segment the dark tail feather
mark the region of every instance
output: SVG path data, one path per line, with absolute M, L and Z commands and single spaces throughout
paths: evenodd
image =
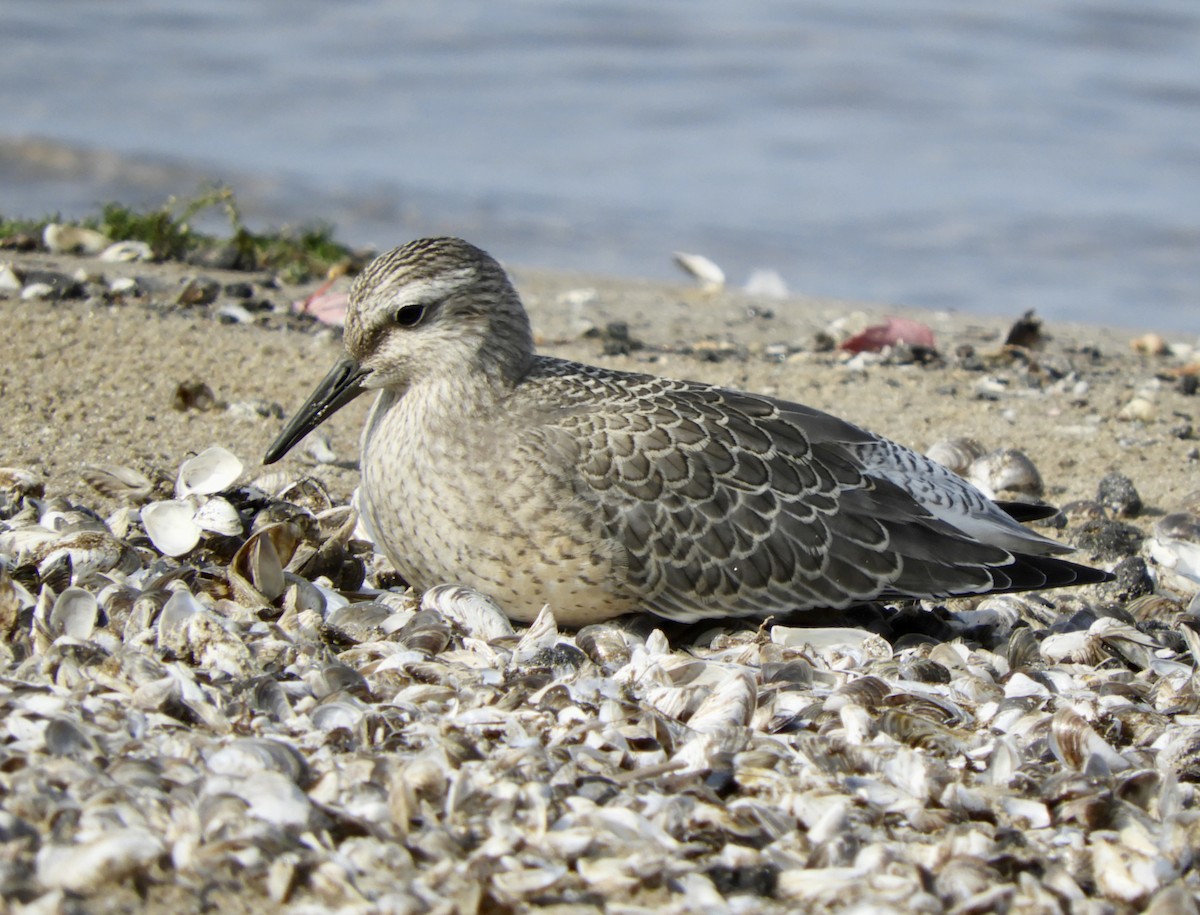
M 995 504 L 1014 519 L 1020 522 L 1027 522 L 1045 519 L 1053 516 L 1058 513 L 1058 508 L 1049 505 L 1007 501 L 997 501 Z
M 1114 576 L 1106 571 L 1051 557 L 1017 554 L 1010 565 L 990 568 L 995 584 L 989 593 L 999 593 L 1111 582 Z

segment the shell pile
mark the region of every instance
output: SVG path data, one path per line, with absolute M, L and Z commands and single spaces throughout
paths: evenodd
M 106 517 L 45 492 L 30 472 L 0 469 L 0 899 L 50 912 L 98 899 L 111 910 L 138 910 L 146 901 L 258 899 L 262 909 L 428 912 L 924 912 L 1195 912 L 1200 819 L 1194 800 L 1200 775 L 1200 604 L 1196 602 L 1194 506 L 1159 530 L 1145 561 L 1168 561 L 1174 589 L 1118 602 L 1093 589 L 882 609 L 873 629 L 717 626 L 669 639 L 644 618 L 559 632 L 551 608 L 519 632 L 488 597 L 448 584 L 419 595 L 388 583 L 349 506 L 335 505 L 315 481 L 275 474 L 241 485 L 242 463 L 219 447 L 185 461 L 172 491 L 126 468 L 92 468 L 88 482 L 122 506 Z

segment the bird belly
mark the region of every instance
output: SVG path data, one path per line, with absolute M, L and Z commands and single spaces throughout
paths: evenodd
M 470 443 L 445 435 L 425 435 L 406 421 L 402 402 L 389 408 L 376 404 L 363 438 L 361 503 L 368 527 L 377 538 L 377 546 L 414 588 L 425 589 L 441 583 L 460 583 L 493 597 L 513 620 L 531 621 L 548 603 L 559 623 L 569 626 L 584 626 L 638 609 L 638 602 L 620 580 L 612 548 L 578 506 L 551 475 L 538 473 L 528 460 L 504 461 L 504 440 L 473 435 Z

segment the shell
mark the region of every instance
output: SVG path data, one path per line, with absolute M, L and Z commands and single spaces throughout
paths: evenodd
M 1168 514 L 1157 520 L 1152 527 L 1152 537 L 1145 542 L 1145 548 L 1149 557 L 1160 566 L 1173 571 L 1194 584 L 1190 591 L 1194 593 L 1200 585 L 1200 516 L 1187 511 Z
M 154 259 L 153 249 L 146 242 L 133 240 L 126 240 L 113 243 L 99 253 L 99 260 L 106 262 L 119 263 L 126 262 L 147 262 Z
M 203 530 L 228 536 L 235 536 L 242 533 L 243 527 L 238 511 L 228 500 L 218 497 L 210 497 L 195 512 L 193 518 L 195 524 Z
M 89 592 L 80 588 L 68 588 L 57 597 L 51 611 L 49 620 L 52 633 L 57 636 L 66 636 L 77 641 L 86 641 L 91 637 L 97 623 L 99 608 L 96 598 Z
M 977 440 L 970 438 L 953 438 L 940 440 L 931 445 L 926 452 L 927 457 L 960 475 L 965 476 L 973 462 L 985 455 L 985 449 Z
M 193 494 L 208 495 L 224 491 L 233 485 L 241 475 L 244 469 L 240 460 L 228 450 L 220 446 L 211 446 L 188 460 L 181 465 L 176 485 L 176 495 L 181 499 Z
M 299 527 L 289 522 L 269 524 L 251 535 L 236 552 L 228 570 L 229 580 L 239 598 L 254 603 L 271 603 L 283 593 L 287 583 L 284 574 L 285 567 L 291 562 L 303 537 Z
M 438 613 L 447 620 L 457 625 L 469 635 L 487 642 L 515 635 L 511 622 L 497 604 L 489 597 L 466 587 L 451 585 L 442 585 L 426 590 L 421 599 L 421 610 Z
M 104 495 L 125 500 L 135 504 L 143 503 L 152 496 L 155 487 L 152 481 L 138 470 L 129 467 L 112 465 L 85 465 L 80 472 L 80 476 L 89 486 Z
M 673 259 L 680 268 L 698 281 L 703 291 L 708 292 L 717 292 L 724 288 L 726 280 L 724 271 L 710 259 L 702 255 L 679 252 L 673 252 Z
M 974 460 L 967 469 L 967 479 L 992 499 L 1006 492 L 1022 496 L 1040 497 L 1044 491 L 1044 485 L 1040 474 L 1031 459 L 1021 451 L 1014 449 L 1000 449 L 988 453 Z
M 140 518 L 147 535 L 158 550 L 165 555 L 175 557 L 185 555 L 198 545 L 202 530 L 194 519 L 195 510 L 190 502 L 178 500 L 166 500 L 150 503 L 142 508 Z
M 88 255 L 96 255 L 102 252 L 113 242 L 102 233 L 85 227 L 50 223 L 43 229 L 43 243 L 48 250 L 54 253 L 66 253 Z

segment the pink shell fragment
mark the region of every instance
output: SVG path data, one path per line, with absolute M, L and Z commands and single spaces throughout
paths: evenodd
M 349 295 L 345 292 L 325 292 L 319 290 L 305 300 L 293 302 L 293 310 L 297 312 L 311 315 L 321 322 L 326 324 L 340 326 L 344 323 L 345 314 L 348 306 Z
M 889 317 L 884 324 L 871 326 L 841 343 L 840 349 L 855 353 L 866 351 L 877 352 L 900 343 L 931 349 L 936 348 L 933 332 L 927 325 L 909 319 Z

